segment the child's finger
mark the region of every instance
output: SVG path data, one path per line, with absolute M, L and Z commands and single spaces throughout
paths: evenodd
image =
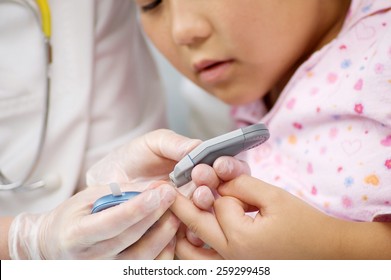
M 226 196 L 232 196 L 247 204 L 252 205 L 259 209 L 259 210 L 263 210 L 267 205 L 272 204 L 278 199 L 280 191 L 279 189 L 253 177 L 245 175 L 241 176 L 228 182 L 221 186 L 218 190 L 221 195 Z
M 221 180 L 225 181 L 229 181 L 241 175 L 245 174 L 250 175 L 251 173 L 249 165 L 245 162 L 237 159 L 233 157 L 225 156 L 223 156 L 219 158 L 214 162 L 213 167 L 217 175 Z
M 186 229 L 183 227 L 178 231 L 177 238 L 175 255 L 180 259 L 185 260 L 189 260 L 194 259 L 192 260 L 209 259 L 222 259 L 222 257 L 214 250 L 210 248 L 201 247 L 195 246 L 188 241 L 185 234 Z
M 178 194 L 175 201 L 170 208 L 173 213 L 196 235 L 205 242 L 214 246 L 218 250 L 226 247 L 226 239 L 222 230 L 216 218 L 212 213 L 205 211 L 201 210 L 193 204 L 193 202 L 186 198 L 182 195 Z
M 216 200 L 214 207 L 216 217 L 225 235 L 229 244 L 232 239 L 236 241 L 243 231 L 246 231 L 247 226 L 251 225 L 253 222 L 253 218 L 249 217 L 246 213 L 247 205 L 236 198 L 231 196 L 224 196 Z
M 192 199 L 195 205 L 199 208 L 203 210 L 209 210 L 212 208 L 214 201 L 214 196 L 211 190 L 206 186 L 201 186 L 196 189 L 193 194 Z
M 210 166 L 206 164 L 197 164 L 193 169 L 191 175 L 192 179 L 196 186 L 203 186 L 203 185 L 208 187 L 211 189 L 216 189 L 220 184 L 220 179 L 217 175 L 214 169 Z

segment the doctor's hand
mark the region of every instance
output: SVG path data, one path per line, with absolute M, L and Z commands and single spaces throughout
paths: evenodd
M 183 232 L 178 233 L 177 240 L 176 255 L 181 259 L 298 259 L 329 258 L 339 250 L 331 245 L 335 243 L 340 221 L 332 218 L 316 210 L 304 202 L 283 190 L 265 183 L 249 176 L 244 175 L 224 184 L 217 189 L 221 197 L 216 200 L 213 207 L 214 213 L 203 211 L 196 207 L 193 202 L 182 196 L 178 196 L 170 209 L 191 231 L 207 243 L 211 248 L 194 246 L 186 237 Z M 250 216 L 247 212 L 254 212 L 255 217 Z
M 140 259 L 173 258 L 175 245 L 175 235 L 179 226 L 179 221 L 168 209 L 175 199 L 177 193 L 172 186 L 157 184 L 130 200 L 117 206 L 109 208 L 97 213 L 91 214 L 92 205 L 95 200 L 108 193 L 108 188 L 88 188 L 78 193 L 52 211 L 45 214 L 29 214 L 25 213 L 15 217 L 9 232 L 9 249 L 11 258 L 16 259 Z
M 199 140 L 195 140 L 179 135 L 172 131 L 164 129 L 159 129 L 146 134 L 131 141 L 108 155 L 90 169 L 87 173 L 87 186 L 107 185 L 112 182 L 126 183 L 141 182 L 151 182 L 155 180 L 168 180 L 168 175 L 173 169 L 176 163 L 194 148 L 202 142 Z M 182 193 L 186 188 L 182 187 L 181 189 Z M 187 193 L 191 193 L 194 188 Z

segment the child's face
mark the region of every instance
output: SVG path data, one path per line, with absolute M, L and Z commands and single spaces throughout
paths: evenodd
M 155 45 L 179 71 L 203 88 L 227 103 L 234 104 L 241 104 L 261 98 L 273 88 L 286 82 L 295 68 L 315 50 L 331 39 L 329 30 L 341 24 L 346 11 L 341 3 L 345 4 L 351 1 L 339 0 L 163 0 L 135 0 L 142 10 L 141 19 L 145 31 Z

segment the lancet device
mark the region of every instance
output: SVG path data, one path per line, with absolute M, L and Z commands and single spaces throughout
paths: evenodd
M 178 187 L 180 187 L 191 181 L 191 170 L 198 164 L 203 163 L 212 166 L 214 162 L 218 157 L 225 156 L 235 156 L 241 152 L 258 146 L 266 141 L 270 136 L 269 132 L 265 125 L 261 123 L 257 123 L 216 137 L 203 142 L 177 163 L 173 170 L 169 175 L 172 182 Z

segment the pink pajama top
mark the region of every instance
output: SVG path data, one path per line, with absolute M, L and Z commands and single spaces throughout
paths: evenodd
M 391 221 L 391 0 L 353 0 L 343 28 L 337 38 L 312 55 L 306 62 L 301 65 L 283 91 L 273 109 L 266 113 L 263 104 L 258 102 L 232 108 L 232 114 L 240 126 L 258 122 L 264 122 L 270 130 L 271 137 L 266 143 L 255 149 L 248 151 L 245 156 L 250 165 L 253 176 L 283 189 L 301 198 L 313 206 L 330 215 L 344 219 L 360 221 Z

